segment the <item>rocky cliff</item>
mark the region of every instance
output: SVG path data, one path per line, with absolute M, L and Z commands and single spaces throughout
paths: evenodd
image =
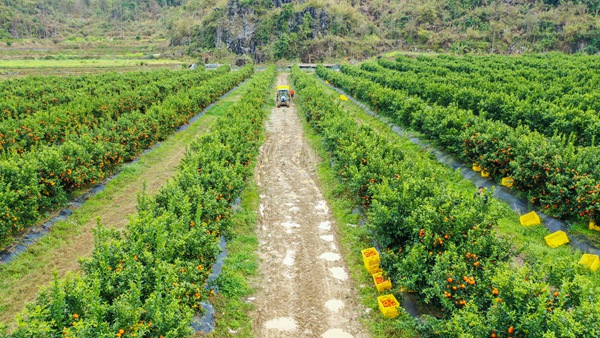
M 325 9 L 309 6 L 296 9 L 291 0 L 272 0 L 272 11 L 265 13 L 261 13 L 253 6 L 239 0 L 229 0 L 216 26 L 214 48 L 226 48 L 233 53 L 250 55 L 256 61 L 261 62 L 277 51 L 269 50 L 270 46 L 274 47 L 281 38 L 289 40 L 289 44 L 281 48 L 293 49 L 297 50 L 302 45 L 306 45 L 309 40 L 327 35 L 330 28 L 331 18 Z
M 237 54 L 249 54 L 254 55 L 258 42 L 255 37 L 256 25 L 257 17 L 253 7 L 241 5 L 239 0 L 230 0 L 227 5 L 224 17 L 220 19 L 220 23 L 217 27 L 215 34 L 215 48 L 225 48 Z M 279 0 L 274 0 L 278 2 Z

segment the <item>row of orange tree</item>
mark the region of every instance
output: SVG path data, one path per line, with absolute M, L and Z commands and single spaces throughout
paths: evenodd
M 556 134 L 573 135 L 576 144 L 587 146 L 600 139 L 600 117 L 597 110 L 584 110 L 574 107 L 566 107 L 540 99 L 534 100 L 535 94 L 531 93 L 527 98 L 520 98 L 513 92 L 505 92 L 495 88 L 479 87 L 479 82 L 463 84 L 459 81 L 454 81 L 456 73 L 440 75 L 433 73 L 434 70 L 426 68 L 421 72 L 402 72 L 391 70 L 397 63 L 382 59 L 377 62 L 362 63 L 360 67 L 344 65 L 341 69 L 344 73 L 368 79 L 390 88 L 404 91 L 409 95 L 414 95 L 421 98 L 430 105 L 436 104 L 444 107 L 455 106 L 461 109 L 471 110 L 476 115 L 484 116 L 489 119 L 501 121 L 509 126 L 514 128 L 522 124 L 530 127 L 549 137 Z M 477 74 L 460 74 L 457 76 L 470 76 L 474 78 L 478 78 Z M 503 70 L 499 68 L 496 72 L 498 77 L 503 74 Z
M 67 103 L 54 105 L 34 111 L 29 114 L 15 117 L 6 117 L 0 121 L 0 151 L 21 154 L 49 145 L 54 146 L 83 133 L 88 133 L 98 128 L 103 129 L 110 129 L 115 122 L 131 113 L 146 114 L 151 107 L 160 103 L 169 96 L 173 95 L 184 89 L 188 89 L 201 83 L 230 72 L 230 66 L 224 66 L 215 71 L 207 72 L 202 71 L 156 72 L 164 76 L 153 78 L 153 81 L 132 81 L 126 82 L 112 81 L 99 85 L 100 88 L 91 88 L 85 87 L 80 90 L 70 90 L 62 89 L 73 95 L 72 99 Z M 35 101 L 24 97 L 17 97 L 14 103 L 18 108 Z M 141 79 L 147 80 L 145 73 L 137 73 Z M 132 77 L 130 73 L 126 76 Z
M 188 87 L 203 78 L 212 76 L 212 72 L 206 72 L 202 69 L 191 72 L 186 70 L 174 71 L 164 69 L 162 70 L 137 72 L 127 72 L 121 73 L 111 72 L 73 76 L 32 76 L 10 79 L 0 82 L 0 95 L 3 99 L 0 103 L 0 120 L 12 118 L 23 118 L 49 109 L 53 107 L 64 105 L 77 101 L 83 104 L 85 100 L 91 100 L 98 97 L 107 100 L 118 99 L 122 94 L 124 100 L 136 90 L 154 84 L 160 95 L 168 95 L 177 87 Z M 147 88 L 153 94 L 154 87 Z M 227 66 L 221 70 L 226 71 Z
M 418 150 L 411 149 L 410 143 L 390 131 L 377 130 L 363 121 L 359 122 L 342 108 L 337 97 L 326 93 L 323 86 L 315 77 L 302 72 L 298 67 L 293 67 L 292 73 L 306 119 L 320 135 L 340 180 L 358 197 L 367 211 L 368 225 L 382 249 L 382 268 L 387 271 L 396 286 L 417 292 L 419 300 L 429 310 L 429 314 L 412 322 L 421 337 L 594 337 L 600 335 L 600 295 L 596 292 L 599 286 L 586 271 L 568 259 L 552 262 L 552 267 L 542 262 L 530 263 L 526 261 L 520 264 L 513 259 L 515 253 L 507 241 L 496 237 L 495 230 L 499 216 L 497 209 L 462 193 L 455 186 L 456 174 Z M 411 321 L 405 317 L 402 322 Z
M 319 76 L 344 89 L 359 99 L 371 105 L 376 111 L 391 118 L 395 123 L 406 126 L 423 133 L 447 151 L 468 163 L 476 163 L 498 180 L 504 177 L 512 177 L 514 181 L 514 188 L 526 194 L 532 203 L 538 204 L 548 213 L 564 219 L 575 219 L 580 217 L 586 220 L 592 219 L 600 223 L 600 165 L 600 146 L 577 147 L 565 136 L 554 136 L 549 138 L 524 126 L 513 128 L 499 121 L 492 120 L 453 106 L 445 107 L 428 105 L 423 99 L 415 96 L 409 96 L 406 92 L 385 87 L 368 79 L 332 71 L 321 66 L 317 70 Z
M 600 61 L 594 56 L 548 54 L 546 55 L 531 55 L 509 58 L 497 55 L 476 56 L 472 55 L 459 57 L 446 55 L 441 55 L 433 57 L 421 56 L 415 58 L 399 57 L 394 62 L 383 59 L 377 61 L 380 65 L 406 73 L 418 75 L 419 79 L 413 77 L 412 81 L 425 80 L 421 84 L 427 86 L 429 82 L 434 82 L 464 91 L 469 92 L 465 97 L 476 97 L 484 100 L 488 96 L 503 100 L 503 97 L 495 95 L 499 93 L 508 94 L 505 98 L 515 99 L 522 102 L 514 103 L 506 102 L 515 106 L 528 105 L 533 110 L 542 109 L 531 105 L 538 104 L 555 111 L 557 105 L 572 112 L 571 107 L 584 111 L 591 110 L 600 111 L 598 82 L 600 78 L 597 70 L 600 66 Z M 443 94 L 431 86 L 432 91 L 426 90 L 427 96 Z M 457 93 L 452 92 L 444 96 L 450 98 Z M 413 87 L 409 89 L 419 91 L 423 89 Z M 476 105 L 468 108 L 476 110 Z M 493 99 L 490 103 L 499 102 Z
M 126 232 L 122 233 L 99 226 L 95 231 L 95 246 L 92 257 L 83 261 L 82 273 L 61 279 L 57 278 L 39 293 L 34 303 L 29 304 L 21 316 L 16 329 L 9 337 L 187 337 L 192 333 L 190 325 L 193 315 L 202 311 L 201 302 L 207 300 L 210 294 L 205 287 L 208 276 L 219 251 L 218 244 L 220 235 L 226 235 L 231 228 L 231 204 L 239 195 L 252 171 L 251 163 L 257 158 L 266 116 L 264 105 L 276 72 L 275 66 L 256 74 L 249 80 L 248 89 L 236 103 L 227 108 L 211 132 L 198 137 L 190 147 L 175 176 L 154 196 L 142 195 L 139 200 L 138 213 L 130 220 Z
M 134 109 L 118 114 L 113 114 L 112 110 L 106 111 L 106 116 L 94 117 L 94 114 L 84 109 L 77 111 L 77 119 L 66 110 L 56 114 L 65 125 L 71 125 L 70 130 L 61 140 L 43 142 L 28 151 L 5 151 L 0 159 L 0 247 L 11 241 L 11 236 L 22 231 L 28 226 L 35 223 L 42 215 L 67 203 L 69 193 L 75 190 L 93 185 L 115 172 L 120 164 L 133 159 L 142 151 L 163 140 L 178 127 L 186 122 L 194 115 L 252 74 L 253 70 L 252 65 L 231 73 L 228 66 L 209 79 L 200 71 L 196 82 L 192 82 L 185 88 L 175 84 L 172 92 L 143 111 Z M 41 134 L 54 134 L 54 121 L 34 128 Z M 24 135 L 22 139 L 27 139 L 29 135 Z M 45 113 L 35 114 L 43 117 Z M 60 127 L 56 132 L 61 133 Z

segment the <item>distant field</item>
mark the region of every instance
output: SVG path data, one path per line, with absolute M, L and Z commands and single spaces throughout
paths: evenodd
M 31 75 L 72 75 L 104 72 L 108 70 L 121 72 L 124 71 L 137 71 L 161 68 L 177 69 L 188 65 L 180 60 L 158 59 L 141 60 L 139 59 L 118 59 L 114 60 L 104 59 L 99 59 L 95 60 L 0 60 L 0 80 L 15 77 Z
M 94 59 L 90 60 L 4 60 L 0 61 L 0 69 L 18 69 L 47 68 L 108 68 L 117 67 L 164 66 L 180 66 L 184 63 L 180 60 L 156 59 L 145 60 L 135 59 L 116 59 L 112 60 L 108 59 Z
M 85 40 L 67 40 L 56 43 L 39 40 L 20 40 L 9 43 L 0 43 L 0 79 L 30 75 L 73 75 L 91 73 L 110 70 L 119 71 L 132 71 L 149 69 L 164 68 L 178 69 L 185 65 L 186 61 L 171 59 L 180 54 L 176 51 L 169 51 L 169 55 L 165 55 L 166 41 L 162 39 L 140 40 L 111 40 L 94 38 L 90 37 Z M 193 62 L 188 60 L 188 64 Z

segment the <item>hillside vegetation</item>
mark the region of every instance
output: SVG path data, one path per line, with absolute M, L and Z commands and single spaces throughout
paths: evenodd
M 181 6 L 183 0 L 43 0 L 0 0 L 0 38 L 7 39 L 53 39 L 57 41 L 61 39 L 110 36 L 150 35 L 154 29 L 159 31 L 166 29 L 161 23 L 161 18 L 167 13 L 171 7 Z
M 267 61 L 281 59 L 296 59 L 310 61 L 341 57 L 361 58 L 392 49 L 495 53 L 543 52 L 553 50 L 571 53 L 579 52 L 596 53 L 600 50 L 600 3 L 596 0 L 376 0 L 369 1 L 363 0 L 209 0 L 203 1 L 181 0 L 75 0 L 68 1 L 14 0 L 0 0 L 0 38 L 10 45 L 25 39 L 49 40 L 58 45 L 65 41 L 82 40 L 88 43 L 117 39 L 142 40 L 165 39 L 164 47 L 183 51 L 193 55 L 221 55 L 228 52 L 248 55 L 257 61 Z

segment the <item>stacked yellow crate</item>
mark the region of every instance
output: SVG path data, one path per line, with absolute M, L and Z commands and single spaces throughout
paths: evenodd
M 384 276 L 380 267 L 380 256 L 377 250 L 373 247 L 361 251 L 365 267 L 372 276 L 373 280 L 378 292 L 381 292 L 392 289 L 391 281 Z M 389 318 L 393 318 L 401 314 L 398 310 L 400 304 L 397 300 L 394 295 L 385 295 L 377 297 L 379 308 L 384 317 Z
M 379 266 L 380 260 L 380 256 L 377 250 L 373 247 L 362 250 L 362 255 L 365 267 L 370 274 L 373 275 L 374 273 L 381 272 L 381 270 Z

